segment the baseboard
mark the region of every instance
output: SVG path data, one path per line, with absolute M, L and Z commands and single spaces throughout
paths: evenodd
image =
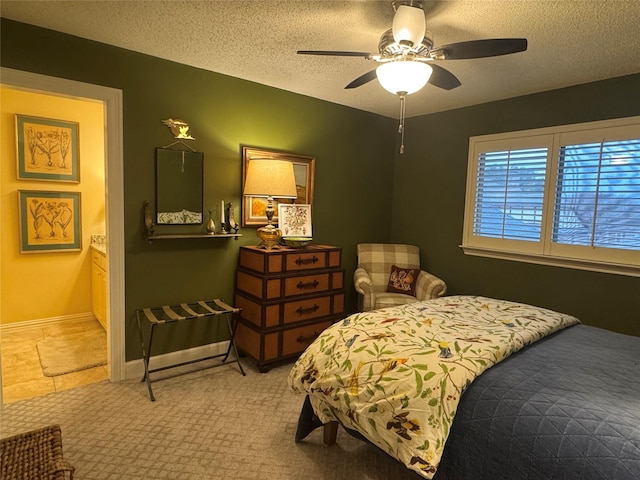
M 22 330 L 27 330 L 35 328 L 39 328 L 56 324 L 75 321 L 86 321 L 93 320 L 97 321 L 96 317 L 90 312 L 68 315 L 54 317 L 2 324 L 0 326 L 0 332 L 7 332 L 9 331 L 14 332 Z
M 151 357 L 150 362 L 150 369 L 159 368 L 221 354 L 226 353 L 227 349 L 229 345 L 229 341 L 219 342 Z M 92 313 L 77 314 L 18 322 L 9 323 L 0 325 L 0 333 L 9 331 L 13 332 L 48 326 L 65 322 L 78 321 L 98 321 Z M 143 378 L 144 368 L 142 359 L 130 361 L 125 363 L 125 379 Z
M 195 360 L 202 358 L 226 353 L 227 349 L 229 345 L 229 341 L 223 341 L 192 348 L 150 357 L 150 369 L 162 368 L 167 366 Z M 144 371 L 144 365 L 142 359 L 130 361 L 125 363 L 125 379 L 131 379 L 142 378 Z

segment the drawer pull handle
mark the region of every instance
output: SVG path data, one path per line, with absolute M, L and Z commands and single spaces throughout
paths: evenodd
M 316 279 L 312 282 L 303 283 L 301 280 L 297 285 L 297 288 L 301 290 L 308 289 L 316 289 L 319 283 Z
M 319 336 L 318 332 L 313 331 L 313 334 L 306 336 L 300 335 L 296 340 L 298 343 L 305 344 L 311 343 L 314 340 Z
M 316 304 L 313 305 L 315 306 L 305 308 L 301 307 L 300 307 L 295 311 L 300 315 L 304 315 L 313 313 L 317 311 L 320 307 Z
M 318 262 L 320 260 L 315 255 L 311 258 L 304 259 L 300 257 L 294 262 L 299 266 L 303 265 L 314 264 Z

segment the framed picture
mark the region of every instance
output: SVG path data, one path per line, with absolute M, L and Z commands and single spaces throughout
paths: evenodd
M 58 251 L 81 251 L 81 194 L 77 192 L 31 191 L 19 190 L 20 253 L 34 253 Z
M 274 199 L 274 214 L 273 223 L 278 223 L 278 204 L 302 204 L 313 205 L 315 158 L 282 151 L 243 146 L 242 151 L 243 170 L 242 181 L 243 191 L 246 175 L 248 162 L 253 159 L 272 159 L 287 160 L 293 163 L 298 196 L 295 200 Z M 243 196 L 242 211 L 242 226 L 264 226 L 267 222 L 266 211 L 267 199 L 262 197 Z
M 282 232 L 282 237 L 312 237 L 311 205 L 306 204 L 279 204 L 278 209 L 279 227 Z
M 17 177 L 23 180 L 38 180 L 79 183 L 80 179 L 79 170 L 79 152 L 78 123 L 59 120 L 48 119 L 16 114 Z

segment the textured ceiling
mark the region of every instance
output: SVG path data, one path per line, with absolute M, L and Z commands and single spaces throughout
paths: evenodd
M 192 1 L 15 1 L 1 0 L 0 14 L 5 17 L 275 87 L 395 118 L 399 115 L 399 99 L 387 92 L 375 81 L 353 90 L 344 90 L 345 85 L 376 66 L 374 62 L 359 58 L 299 56 L 295 50 L 350 50 L 376 53 L 379 36 L 392 25 L 393 13 L 390 1 L 260 0 Z M 429 85 L 406 100 L 408 117 L 640 72 L 640 0 L 463 0 L 434 1 L 426 0 L 427 29 L 433 34 L 435 45 L 485 38 L 526 37 L 530 44 L 526 52 L 500 57 L 439 62 L 460 79 L 463 85 L 448 92 Z

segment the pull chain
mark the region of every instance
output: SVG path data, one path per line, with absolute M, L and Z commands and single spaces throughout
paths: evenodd
M 406 113 L 405 106 L 406 94 L 400 93 L 400 122 L 398 131 L 401 135 L 401 139 L 400 154 L 404 154 L 404 135 L 405 113 Z

